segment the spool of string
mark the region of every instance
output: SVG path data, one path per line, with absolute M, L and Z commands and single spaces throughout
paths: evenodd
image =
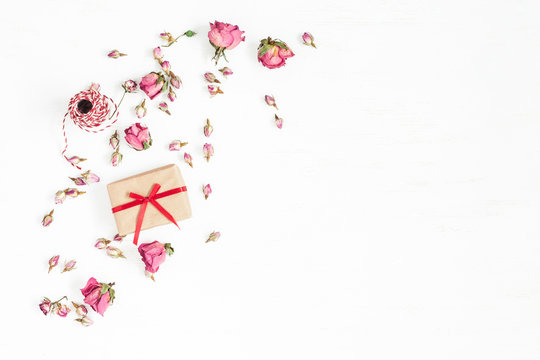
M 93 84 L 90 89 L 82 91 L 73 96 L 69 102 L 68 109 L 64 117 L 62 129 L 64 137 L 65 146 L 62 152 L 63 157 L 74 166 L 80 170 L 81 168 L 70 160 L 65 154 L 68 148 L 68 140 L 66 134 L 66 119 L 68 115 L 75 125 L 88 132 L 97 133 L 102 131 L 112 126 L 118 119 L 119 112 L 117 106 L 113 100 L 99 92 L 99 85 Z M 114 111 L 109 119 L 109 113 L 111 109 L 111 103 L 114 107 Z M 108 120 L 114 118 L 108 125 L 103 124 Z

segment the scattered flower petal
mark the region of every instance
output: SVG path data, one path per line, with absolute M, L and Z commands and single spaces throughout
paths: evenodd
M 43 219 L 42 220 L 42 226 L 46 227 L 50 225 L 52 223 L 53 219 L 53 216 L 54 208 L 49 214 L 45 215 Z
M 203 192 L 205 196 L 205 199 L 208 199 L 209 195 L 213 192 L 212 191 L 210 184 L 206 184 L 208 185 L 203 186 Z
M 220 238 L 220 232 L 212 232 L 209 236 L 207 240 L 206 239 L 206 243 L 207 243 L 211 241 L 215 242 L 217 240 Z
M 188 164 L 193 168 L 192 158 L 190 154 L 186 152 L 184 154 L 184 161 Z
M 48 263 L 49 265 L 48 273 L 56 266 L 57 266 L 59 259 L 60 256 L 59 255 L 55 255 L 50 259 Z
M 206 143 L 203 146 L 203 151 L 205 159 L 206 157 L 207 162 L 209 162 L 211 156 L 212 157 L 214 154 L 214 149 L 212 144 Z
M 180 151 L 182 147 L 188 144 L 187 142 L 183 142 L 179 140 L 173 140 L 169 145 L 169 151 Z
M 124 54 L 120 52 L 117 50 L 113 50 L 108 53 L 108 57 L 116 59 L 123 56 L 127 56 L 127 54 Z

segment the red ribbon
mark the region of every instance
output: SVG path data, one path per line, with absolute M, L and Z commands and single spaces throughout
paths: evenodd
M 137 200 L 114 207 L 111 212 L 115 213 L 135 206 L 141 205 L 138 215 L 137 220 L 133 243 L 137 245 L 138 240 L 148 202 L 149 202 L 162 214 L 179 228 L 179 227 L 172 215 L 155 200 L 165 197 L 187 191 L 186 186 L 175 188 L 159 193 L 157 193 L 161 186 L 158 184 L 154 184 L 150 194 L 146 197 L 134 193 L 130 193 L 129 197 Z

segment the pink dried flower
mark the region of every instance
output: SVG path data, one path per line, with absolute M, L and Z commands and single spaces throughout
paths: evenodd
M 187 142 L 183 142 L 179 140 L 173 140 L 169 145 L 169 151 L 180 151 L 182 147 L 188 144 Z
M 203 146 L 203 150 L 204 156 L 208 162 L 210 159 L 214 154 L 214 149 L 212 144 L 205 143 Z
M 79 156 L 75 156 L 66 159 L 73 165 L 76 165 L 80 163 L 81 162 L 86 161 L 86 159 L 82 158 L 77 157 Z
M 123 240 L 125 236 L 125 235 L 116 234 L 113 239 L 114 241 L 118 241 L 119 242 Z
M 110 137 L 109 142 L 109 143 L 113 150 L 115 150 L 117 149 L 119 145 L 119 140 L 118 133 L 116 130 L 113 135 Z
M 172 248 L 170 243 L 163 244 L 157 241 L 150 243 L 146 243 L 140 244 L 138 250 L 140 254 L 145 265 L 146 274 L 154 280 L 153 274 L 158 271 L 160 266 L 165 260 L 167 255 L 171 256 L 174 252 L 174 249 Z
M 174 38 L 171 33 L 167 32 L 162 32 L 164 33 L 160 33 L 160 37 L 164 40 L 165 40 L 170 43 L 174 41 Z
M 39 305 L 40 310 L 42 311 L 44 315 L 48 315 L 51 309 L 51 301 L 47 298 L 45 297 L 44 299 Z
M 159 102 L 158 108 L 162 111 L 169 115 L 171 115 L 170 111 L 168 109 L 168 104 L 165 102 L 161 102 L 160 104 Z
M 74 302 L 72 302 L 72 304 L 74 307 L 77 314 L 78 315 L 83 317 L 87 315 L 88 311 L 85 305 L 81 305 Z
M 63 268 L 62 273 L 66 272 L 71 271 L 74 269 L 75 269 L 76 262 L 75 260 L 71 260 L 64 265 L 64 270 Z
M 230 68 L 226 67 L 223 68 L 218 70 L 226 77 L 233 74 L 233 72 Z
M 113 50 L 108 53 L 108 57 L 116 59 L 123 56 L 127 56 L 127 54 L 124 54 L 120 52 L 117 50 Z
M 60 190 L 56 192 L 55 197 L 55 204 L 62 204 L 64 201 L 66 197 L 65 191 L 64 190 Z
M 111 241 L 104 238 L 99 238 L 95 244 L 94 246 L 98 249 L 105 249 L 107 246 Z
M 223 94 L 223 92 L 218 85 L 217 87 L 213 85 L 208 85 L 208 90 L 211 96 L 214 96 L 218 94 Z
M 220 232 L 212 232 L 209 236 L 207 240 L 206 239 L 206 243 L 207 243 L 211 241 L 215 242 L 217 240 L 220 238 Z
M 302 37 L 303 43 L 306 45 L 311 46 L 315 48 L 317 48 L 316 47 L 314 43 L 314 38 L 310 33 L 306 32 L 302 35 Z
M 81 174 L 87 184 L 96 183 L 97 183 L 100 181 L 100 177 L 97 175 L 93 173 L 92 174 L 89 170 L 84 173 Z
M 174 87 L 178 89 L 179 89 L 182 83 L 179 77 L 175 75 L 171 70 L 170 73 L 170 84 Z
M 115 247 L 109 246 L 108 247 L 107 245 L 106 250 L 107 255 L 113 258 L 126 258 L 123 254 L 121 250 Z
M 273 96 L 269 95 L 265 95 L 265 102 L 270 106 L 274 106 L 277 110 L 278 108 L 276 104 L 275 99 Z
M 103 316 L 109 305 L 114 301 L 115 295 L 115 290 L 111 288 L 115 283 L 98 283 L 96 279 L 92 277 L 88 281 L 85 287 L 81 289 L 81 293 L 85 296 L 84 302 L 89 305 L 95 311 L 96 311 Z
M 111 162 L 112 166 L 116 167 L 122 160 L 123 156 L 122 154 L 118 152 L 114 152 L 111 157 Z
M 186 152 L 184 154 L 184 161 L 188 164 L 193 168 L 192 158 L 190 154 Z
M 48 273 L 56 266 L 57 266 L 59 259 L 60 256 L 59 255 L 55 255 L 50 259 L 48 263 L 49 265 Z
M 169 89 L 168 97 L 171 102 L 174 102 L 176 99 L 176 94 L 173 90 L 171 86 Z
M 67 305 L 63 304 L 59 304 L 61 305 L 57 306 L 56 311 L 57 315 L 61 317 L 66 317 L 71 310 L 70 309 Z
M 212 191 L 210 184 L 206 184 L 208 185 L 203 186 L 203 192 L 205 196 L 205 199 L 208 199 L 209 195 L 213 192 Z
M 151 136 L 147 127 L 139 123 L 135 123 L 124 131 L 126 136 L 125 137 L 126 142 L 135 150 L 140 151 L 148 149 L 152 144 L 152 140 Z
M 236 47 L 241 41 L 245 41 L 245 37 L 243 35 L 244 31 L 239 30 L 238 26 L 220 22 L 215 20 L 214 24 L 210 23 L 210 30 L 208 34 L 208 37 L 211 44 L 215 49 L 215 53 L 213 58 L 217 64 L 218 61 L 221 56 L 225 57 L 225 49 L 230 50 Z
M 72 198 L 75 198 L 81 195 L 86 193 L 84 191 L 80 191 L 74 188 L 69 188 L 65 190 L 66 195 Z
M 220 83 L 220 82 L 213 73 L 209 72 L 207 72 L 204 74 L 204 78 L 205 78 L 207 82 L 212 83 Z
M 258 61 L 264 66 L 270 69 L 274 69 L 285 65 L 286 59 L 294 56 L 294 54 L 290 48 L 285 43 L 280 40 L 276 40 L 269 38 L 261 40 L 258 50 Z
M 86 327 L 90 326 L 94 323 L 93 322 L 89 317 L 85 316 L 82 317 L 74 320 L 81 323 L 81 325 L 85 326 Z
M 166 83 L 164 78 L 162 74 L 153 72 L 143 77 L 139 85 L 140 89 L 146 93 L 149 97 L 152 100 L 163 91 L 166 89 Z
M 45 215 L 43 219 L 42 220 L 42 226 L 46 227 L 50 225 L 52 223 L 53 219 L 53 216 L 54 208 L 49 214 Z
M 147 109 L 145 107 L 145 98 L 141 104 L 136 106 L 135 109 L 136 115 L 139 119 L 143 118 L 146 114 L 147 113 Z
M 154 59 L 158 60 L 159 62 L 163 57 L 163 53 L 161 47 L 157 46 L 159 47 L 157 47 L 153 49 L 153 53 Z
M 284 120 L 276 115 L 278 114 L 275 114 L 275 122 L 276 126 L 280 129 L 282 129 L 283 121 Z
M 210 123 L 209 119 L 207 119 L 207 122 L 205 126 L 204 127 L 204 131 L 203 131 L 205 136 L 208 137 L 212 134 L 213 130 L 213 128 L 211 124 Z
M 137 84 L 135 81 L 131 80 L 126 80 L 122 85 L 126 93 L 132 93 L 136 91 L 137 89 Z
M 77 186 L 82 186 L 87 184 L 84 178 L 82 177 L 73 178 L 69 177 Z
M 170 65 L 169 61 L 163 61 L 161 64 L 162 68 L 168 76 L 168 73 L 169 75 L 171 69 L 171 65 Z

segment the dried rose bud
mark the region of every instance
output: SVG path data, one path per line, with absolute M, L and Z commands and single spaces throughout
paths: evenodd
M 50 225 L 52 223 L 53 219 L 53 218 L 52 214 L 53 216 L 54 208 L 49 214 L 45 215 L 43 219 L 42 220 L 42 226 L 46 227 Z
M 82 186 L 87 184 L 84 178 L 82 177 L 73 178 L 69 177 L 77 186 Z
M 81 174 L 87 184 L 96 183 L 97 183 L 100 181 L 100 177 L 99 176 L 95 174 L 90 172 L 90 170 L 89 170 L 84 173 Z
M 75 321 L 80 322 L 83 326 L 87 327 L 93 324 L 93 322 L 89 317 L 85 316 L 82 317 L 77 319 L 75 319 Z
M 76 262 L 75 260 L 71 260 L 64 265 L 64 269 L 63 269 L 62 273 L 66 272 L 71 271 L 74 269 L 75 269 Z
M 276 115 L 278 114 L 275 114 L 275 122 L 276 126 L 280 129 L 282 129 L 283 121 L 284 120 Z
M 57 266 L 59 259 L 60 256 L 59 255 L 55 255 L 50 259 L 48 263 L 49 265 L 48 273 L 56 266 Z
M 145 107 L 145 98 L 141 104 L 136 106 L 135 109 L 136 115 L 139 119 L 143 118 L 146 114 L 147 113 L 147 109 Z
M 270 106 L 274 106 L 277 110 L 278 108 L 276 104 L 275 99 L 274 97 L 269 95 L 265 95 L 265 102 Z
M 226 77 L 233 74 L 233 72 L 230 68 L 226 67 L 223 68 L 218 70 Z
M 163 53 L 161 47 L 157 46 L 159 47 L 157 47 L 153 49 L 153 53 L 154 59 L 158 60 L 159 62 L 163 57 Z
M 211 96 L 214 96 L 218 94 L 223 94 L 223 92 L 218 85 L 217 87 L 213 85 L 208 85 L 208 90 Z
M 125 235 L 116 234 L 113 239 L 114 241 L 118 241 L 119 242 L 123 240 L 125 236 Z
M 113 258 L 117 258 L 121 257 L 122 258 L 126 258 L 123 254 L 121 250 L 115 247 L 109 246 L 108 247 L 107 245 L 106 250 L 107 255 Z
M 83 158 L 79 158 L 78 156 L 74 156 L 66 159 L 73 165 L 80 164 L 78 163 L 82 162 L 87 160 Z
M 193 168 L 192 158 L 190 154 L 186 152 L 184 154 L 184 161 L 188 164 Z
M 188 144 L 187 142 L 182 142 L 179 140 L 173 140 L 169 145 L 169 151 L 180 151 L 182 147 Z
M 160 104 L 159 102 L 158 108 L 162 111 L 169 115 L 171 115 L 170 111 L 168 109 L 168 104 L 165 102 L 161 102 Z
M 160 37 L 164 40 L 165 40 L 170 43 L 170 42 L 174 42 L 174 38 L 171 33 L 167 32 L 162 32 L 164 33 L 160 33 Z
M 47 298 L 45 297 L 44 299 L 39 305 L 40 310 L 42 311 L 44 315 L 48 315 L 51 309 L 51 301 Z
M 206 184 L 208 185 L 203 186 L 203 192 L 205 196 L 205 199 L 208 199 L 209 195 L 213 192 L 212 191 L 210 184 Z
M 118 166 L 118 164 L 122 161 L 123 155 L 118 152 L 114 152 L 112 155 L 111 160 L 111 162 L 114 167 Z
M 57 307 L 56 312 L 56 314 L 61 317 L 66 317 L 71 310 L 70 309 L 67 305 L 63 304 L 61 304 Z
M 84 191 L 80 191 L 74 188 L 69 188 L 65 190 L 66 194 L 66 195 L 71 197 L 74 198 L 75 198 L 80 195 L 85 194 L 85 192 Z
M 87 315 L 88 311 L 85 305 L 81 305 L 74 302 L 72 302 L 72 304 L 74 307 L 77 314 L 78 315 L 83 317 Z
M 55 204 L 62 204 L 64 201 L 66 197 L 65 191 L 64 190 L 60 190 L 56 192 L 55 197 Z
M 170 73 L 170 84 L 174 87 L 178 89 L 179 89 L 182 83 L 179 77 L 175 75 L 171 70 Z
M 136 82 L 132 80 L 126 80 L 122 85 L 122 86 L 127 93 L 132 93 L 136 91 L 138 86 Z
M 217 240 L 220 238 L 220 232 L 212 232 L 209 236 L 207 240 L 206 239 L 206 243 L 207 243 L 211 241 L 215 242 Z
M 99 238 L 95 244 L 94 246 L 98 249 L 105 249 L 107 246 L 111 241 L 103 238 Z
M 207 119 L 207 122 L 205 126 L 204 127 L 204 134 L 207 138 L 208 137 L 212 134 L 213 131 L 213 128 L 211 124 L 210 123 L 209 119 Z
M 176 94 L 173 90 L 171 86 L 169 89 L 168 97 L 171 102 L 174 102 L 176 99 Z
M 110 137 L 109 142 L 109 143 L 113 150 L 115 150 L 117 149 L 119 145 L 119 140 L 118 133 L 116 130 L 113 135 Z
M 117 50 L 113 50 L 108 53 L 108 57 L 116 59 L 123 56 L 127 56 L 127 54 L 124 54 L 120 52 Z
M 163 61 L 161 64 L 162 68 L 165 72 L 168 76 L 169 74 L 171 69 L 171 65 L 170 65 L 169 61 Z
M 205 143 L 203 146 L 203 150 L 204 156 L 208 162 L 210 159 L 214 154 L 214 149 L 212 144 Z
M 305 45 L 311 46 L 315 48 L 317 48 L 316 47 L 313 41 L 314 41 L 314 38 L 310 33 L 306 32 L 302 35 L 302 39 Z
M 220 83 L 220 82 L 213 73 L 209 72 L 207 72 L 204 74 L 204 78 L 205 78 L 207 82 L 212 83 Z

